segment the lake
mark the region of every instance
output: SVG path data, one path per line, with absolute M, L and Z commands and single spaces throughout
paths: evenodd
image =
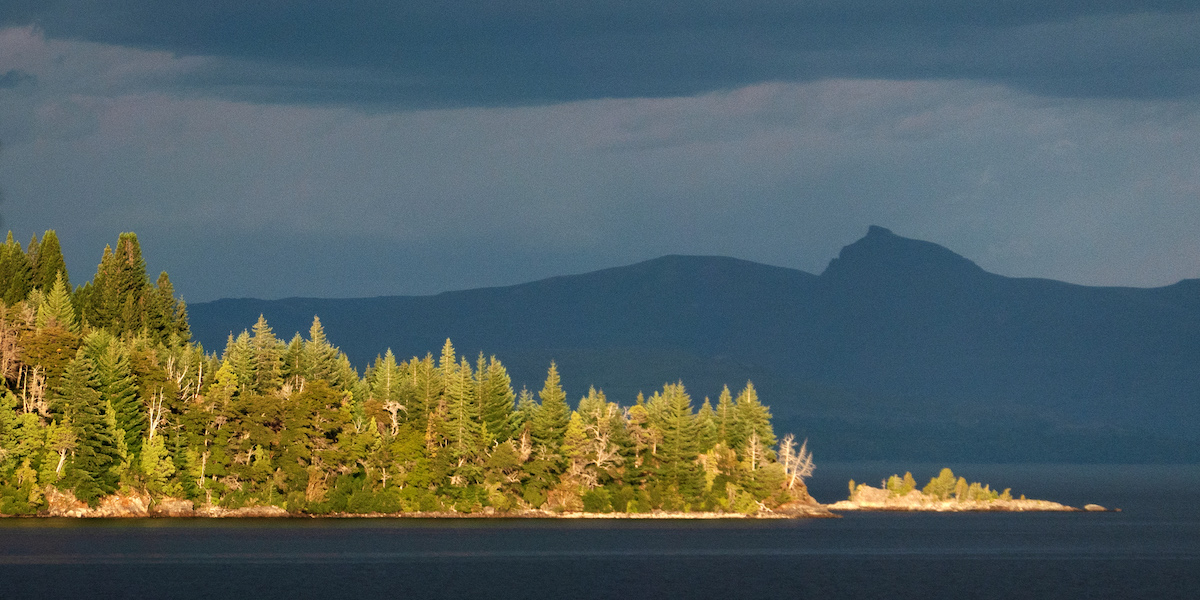
M 1006 598 L 1200 598 L 1200 521 L 1194 508 L 1200 489 L 1200 466 L 950 465 L 959 474 L 1034 497 L 1079 505 L 1094 501 L 1123 511 L 1102 513 L 955 514 L 861 513 L 839 519 L 691 521 L 314 519 L 254 520 L 153 519 L 128 520 L 0 519 L 0 598 L 499 598 Z M 825 503 L 845 497 L 847 478 L 874 484 L 897 469 L 876 462 L 821 466 L 810 484 L 814 495 Z M 923 485 L 941 465 L 908 465 Z

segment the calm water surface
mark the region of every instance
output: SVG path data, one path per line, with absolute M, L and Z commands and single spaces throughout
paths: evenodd
M 1095 502 L 1123 508 L 1120 513 L 1020 514 L 850 514 L 841 519 L 787 521 L 349 520 L 0 520 L 0 598 L 727 598 L 1200 598 L 1200 519 L 1195 514 L 1195 499 L 1200 496 L 1200 467 L 952 466 L 959 474 L 1038 497 L 1073 503 Z M 844 497 L 848 477 L 872 483 L 890 473 L 888 464 L 830 465 L 811 482 L 814 494 L 824 502 Z M 937 471 L 927 472 L 912 471 L 924 481 Z

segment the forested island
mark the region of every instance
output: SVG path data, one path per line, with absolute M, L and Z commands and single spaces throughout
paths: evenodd
M 459 357 L 449 339 L 438 353 L 401 361 L 388 349 L 360 374 L 326 337 L 316 316 L 306 337 L 278 338 L 264 318 L 229 340 L 218 355 L 191 341 L 185 303 L 177 298 L 166 272 L 150 283 L 136 234 L 120 234 L 115 248 L 106 246 L 93 280 L 73 289 L 54 230 L 22 247 L 9 233 L 0 257 L 0 514 L 102 516 L 126 514 L 196 515 L 501 514 L 611 514 L 714 513 L 720 515 L 827 514 L 808 494 L 803 480 L 813 472 L 812 454 L 791 435 L 776 438 L 769 411 L 749 382 L 736 396 L 726 386 L 713 404 L 707 397 L 697 410 L 682 383 L 673 383 L 624 407 L 592 388 L 572 408 L 553 362 L 540 391 L 515 390 L 503 365 L 493 356 Z

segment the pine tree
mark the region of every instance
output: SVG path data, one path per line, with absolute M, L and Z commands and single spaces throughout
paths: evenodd
M 716 414 L 707 396 L 696 415 L 696 447 L 701 452 L 708 452 L 717 442 L 717 433 Z
M 481 353 L 476 374 L 477 376 L 482 418 L 490 437 L 489 442 L 503 441 L 513 437 L 513 417 L 515 397 L 510 378 L 506 370 L 493 355 L 485 364 Z
M 304 342 L 301 358 L 301 371 L 304 377 L 309 380 L 324 380 L 335 387 L 341 387 L 345 382 L 340 381 L 338 359 L 339 351 L 328 342 L 319 317 L 315 316 L 310 328 L 308 340 Z
M 737 418 L 747 438 L 756 434 L 759 442 L 766 447 L 774 446 L 777 441 L 771 425 L 771 415 L 768 408 L 759 402 L 756 391 L 752 383 L 748 382 L 745 389 L 737 396 L 735 401 Z
M 513 412 L 511 420 L 511 428 L 514 433 L 513 438 L 518 438 L 525 434 L 529 434 L 532 427 L 533 420 L 538 410 L 538 405 L 533 395 L 528 389 L 523 387 L 518 396 L 516 410 Z
M 238 391 L 248 390 L 253 386 L 256 377 L 255 364 L 249 333 L 244 330 L 236 337 L 229 335 L 222 359 L 224 363 L 228 364 L 236 377 Z
M 273 333 L 264 316 L 260 313 L 260 317 L 252 329 L 253 336 L 250 340 L 251 358 L 254 375 L 252 386 L 254 390 L 261 394 L 267 394 L 277 389 L 282 383 L 284 346 Z
M 0 247 L 0 300 L 10 306 L 23 301 L 32 289 L 32 272 L 28 257 L 22 248 L 19 242 L 14 242 L 11 230 L 4 245 Z
M 745 440 L 744 430 L 738 415 L 729 387 L 724 385 L 714 412 L 717 440 L 728 448 L 736 448 L 741 446 Z
M 397 434 L 400 423 L 408 420 L 410 409 L 406 404 L 405 389 L 406 382 L 402 369 L 398 364 L 390 347 L 383 356 L 378 358 L 366 376 L 367 394 L 371 403 L 388 414 L 389 429 L 392 435 Z
M 533 441 L 555 451 L 560 447 L 564 438 L 571 411 L 566 401 L 566 395 L 561 387 L 559 374 L 556 366 L 552 361 L 544 386 L 538 395 L 540 402 L 539 406 L 533 417 L 531 431 Z
M 170 344 L 173 337 L 177 341 L 186 341 L 190 335 L 189 327 L 186 321 L 186 308 L 182 302 L 175 299 L 173 286 L 165 270 L 160 275 L 155 285 L 146 289 L 145 312 L 143 316 L 143 321 L 147 332 L 153 340 Z
M 46 290 L 50 290 L 59 274 L 61 274 L 65 288 L 71 290 L 69 278 L 65 262 L 55 230 L 46 230 L 40 242 L 32 243 L 27 251 L 30 259 L 32 274 L 32 287 Z
M 57 324 L 57 325 L 72 332 L 78 332 L 78 327 L 73 306 L 63 273 L 59 271 L 54 282 L 40 304 L 37 309 L 36 325 L 39 329 Z
M 412 399 L 404 404 L 408 407 L 408 413 L 411 419 L 418 419 L 422 424 L 434 410 L 440 401 L 444 386 L 431 353 L 426 355 L 422 360 L 414 358 L 403 365 L 403 370 L 410 383 L 412 391 Z
M 446 410 L 446 425 L 447 437 L 455 458 L 474 457 L 479 449 L 479 438 L 482 424 L 479 412 L 479 406 L 475 400 L 471 366 L 464 359 L 458 367 L 452 371 L 444 371 Z
M 136 233 L 122 233 L 119 237 L 116 250 L 106 246 L 96 274 L 87 290 L 82 293 L 83 318 L 93 326 L 106 329 L 117 335 L 121 335 L 140 332 L 145 323 L 145 315 L 149 285 Z
M 117 439 L 117 432 L 106 417 L 103 400 L 97 389 L 100 383 L 93 370 L 91 362 L 81 349 L 80 355 L 68 365 L 55 392 L 54 407 L 72 421 L 78 429 L 78 441 L 73 459 L 64 479 L 80 499 L 93 504 L 101 497 L 116 490 L 118 479 L 115 469 L 121 460 Z
M 139 451 L 143 435 L 146 429 L 146 416 L 139 395 L 139 391 L 130 364 L 128 351 L 122 343 L 104 331 L 96 331 L 85 338 L 84 349 L 94 366 L 102 401 L 111 404 L 116 429 L 124 430 L 123 442 L 131 454 L 135 454 Z

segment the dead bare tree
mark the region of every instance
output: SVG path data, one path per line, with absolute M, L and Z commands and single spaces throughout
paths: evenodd
M 46 379 L 42 371 L 42 366 L 36 365 L 31 368 L 23 365 L 18 372 L 18 386 L 24 414 L 35 412 L 42 416 L 47 416 L 49 412 L 48 403 L 45 396 L 46 386 Z
M 407 413 L 405 406 L 395 401 L 389 401 L 383 404 L 382 408 L 389 413 L 391 426 L 391 435 L 395 436 L 398 432 L 398 411 L 404 411 Z
M 148 407 L 148 424 L 149 428 L 147 441 L 152 441 L 156 432 L 164 419 L 163 410 L 163 406 L 165 395 L 164 391 L 161 387 L 157 394 L 150 396 Z
M 17 325 L 8 320 L 6 306 L 0 301 L 0 379 L 7 380 L 16 378 L 19 353 Z
M 812 455 L 807 449 L 807 439 L 802 443 L 799 450 L 795 450 L 795 435 L 787 434 L 780 443 L 779 459 L 788 477 L 787 489 L 793 489 L 797 483 L 802 483 L 803 479 L 811 476 L 815 468 Z

